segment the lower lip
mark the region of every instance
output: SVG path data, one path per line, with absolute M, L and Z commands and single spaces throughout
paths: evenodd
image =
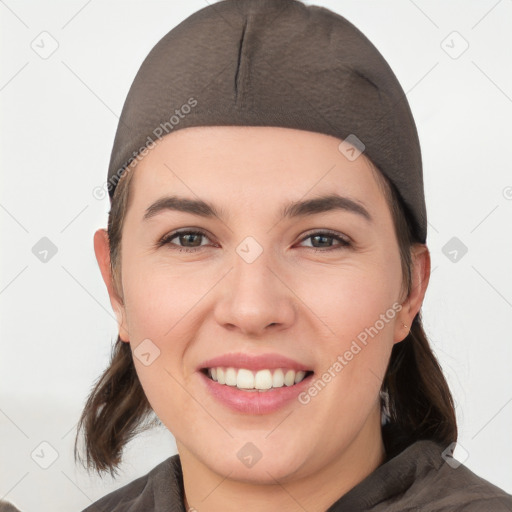
M 202 372 L 198 372 L 202 378 L 209 392 L 219 401 L 233 410 L 244 413 L 253 415 L 270 413 L 275 412 L 294 400 L 302 392 L 310 385 L 310 381 L 314 374 L 310 374 L 299 383 L 291 386 L 285 386 L 278 388 L 272 388 L 263 392 L 255 391 L 243 391 L 234 386 L 223 385 L 211 379 Z

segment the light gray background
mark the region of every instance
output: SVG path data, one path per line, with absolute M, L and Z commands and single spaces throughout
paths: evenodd
M 94 198 L 91 191 L 104 183 L 119 113 L 132 80 L 145 55 L 162 36 L 191 13 L 207 5 L 204 0 L 172 1 L 114 1 L 82 0 L 42 2 L 0 1 L 2 63 L 0 74 L 2 186 L 0 190 L 1 254 L 0 299 L 1 311 L 0 494 L 26 511 L 81 510 L 95 499 L 145 473 L 176 450 L 173 438 L 165 428 L 141 436 L 128 447 L 119 480 L 92 478 L 73 464 L 72 451 L 75 425 L 91 385 L 106 365 L 117 326 L 93 252 L 93 232 L 106 225 L 109 201 Z M 512 398 L 511 371 L 512 283 L 511 260 L 512 178 L 511 167 L 512 125 L 512 1 L 318 1 L 308 3 L 326 6 L 342 14 L 364 32 L 386 57 L 405 90 L 417 123 L 423 154 L 429 226 L 428 244 L 432 254 L 432 276 L 423 309 L 426 328 L 449 381 L 457 403 L 460 437 L 455 455 L 476 473 L 512 493 Z M 47 237 L 57 246 L 57 253 L 44 264 L 31 251 L 42 237 Z M 442 250 L 456 236 L 469 250 L 454 262 Z M 50 462 L 54 449 L 59 456 L 47 470 L 38 465 Z M 59 46 L 47 59 L 39 55 L 52 49 L 52 38 Z

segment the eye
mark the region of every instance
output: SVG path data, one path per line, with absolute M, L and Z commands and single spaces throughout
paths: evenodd
M 174 232 L 164 236 L 158 243 L 157 248 L 168 244 L 172 249 L 176 249 L 182 252 L 195 252 L 205 245 L 208 244 L 201 244 L 201 237 L 208 238 L 204 232 L 195 230 L 185 230 L 183 231 Z M 172 242 L 173 239 L 178 239 L 181 245 Z
M 201 243 L 201 237 L 209 239 L 205 232 L 195 230 L 186 230 L 171 233 L 165 236 L 158 242 L 157 247 L 161 247 L 167 245 L 182 252 L 187 252 L 192 253 L 197 251 L 206 245 Z M 311 250 L 323 252 L 351 247 L 351 243 L 348 237 L 335 232 L 327 231 L 317 231 L 309 234 L 300 241 L 303 242 L 310 239 L 312 240 Z M 179 244 L 172 242 L 175 238 L 181 243 Z M 338 241 L 338 245 L 333 245 L 332 240 Z M 320 244 L 318 248 L 313 244 Z
M 318 248 L 313 245 L 310 246 L 314 251 L 325 252 L 333 250 L 343 249 L 351 246 L 351 243 L 348 237 L 335 232 L 329 231 L 317 231 L 307 235 L 301 242 L 311 239 L 313 244 L 317 243 L 320 244 Z M 333 245 L 330 241 L 335 240 L 339 242 L 338 245 Z

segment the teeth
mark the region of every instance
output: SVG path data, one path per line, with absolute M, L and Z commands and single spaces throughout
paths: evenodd
M 262 390 L 265 389 L 270 389 L 272 386 L 272 375 L 270 370 L 261 370 L 256 372 L 254 382 L 254 388 Z
M 291 370 L 288 370 L 285 375 L 284 379 L 284 383 L 286 386 L 290 386 L 294 384 L 295 376 L 295 371 Z
M 295 375 L 294 382 L 295 384 L 300 382 L 304 379 L 306 372 L 302 371 L 297 371 Z
M 231 368 L 231 367 L 226 369 L 225 376 L 225 381 L 226 385 L 231 386 L 236 386 L 237 384 L 237 373 L 234 368 Z
M 272 386 L 275 388 L 282 387 L 284 384 L 284 374 L 282 370 L 278 369 L 274 371 L 272 382 Z
M 208 368 L 208 374 L 215 382 L 245 390 L 259 390 L 264 391 L 273 388 L 279 388 L 285 386 L 290 386 L 300 383 L 306 376 L 306 371 L 297 371 L 290 369 L 277 369 L 273 370 L 267 369 L 260 370 L 256 372 L 243 368 L 238 369 L 231 367 L 226 368 L 222 367 Z
M 240 369 L 237 376 L 236 383 L 237 387 L 243 389 L 254 389 L 254 385 L 255 379 L 253 372 L 246 369 Z

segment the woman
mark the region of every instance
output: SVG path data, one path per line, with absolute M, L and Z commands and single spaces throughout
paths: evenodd
M 402 88 L 381 54 L 355 27 L 331 11 L 292 0 L 227 0 L 198 11 L 166 35 L 145 59 L 127 97 L 115 139 L 106 185 L 111 199 L 108 227 L 94 233 L 95 252 L 120 328 L 111 363 L 89 397 L 78 430 L 85 435 L 85 466 L 114 473 L 126 443 L 155 414 L 176 438 L 178 452 L 144 476 L 101 499 L 86 511 L 283 510 L 291 511 L 512 510 L 512 497 L 459 464 L 451 456 L 458 435 L 451 394 L 423 330 L 420 311 L 430 274 L 420 148 L 415 125 Z

